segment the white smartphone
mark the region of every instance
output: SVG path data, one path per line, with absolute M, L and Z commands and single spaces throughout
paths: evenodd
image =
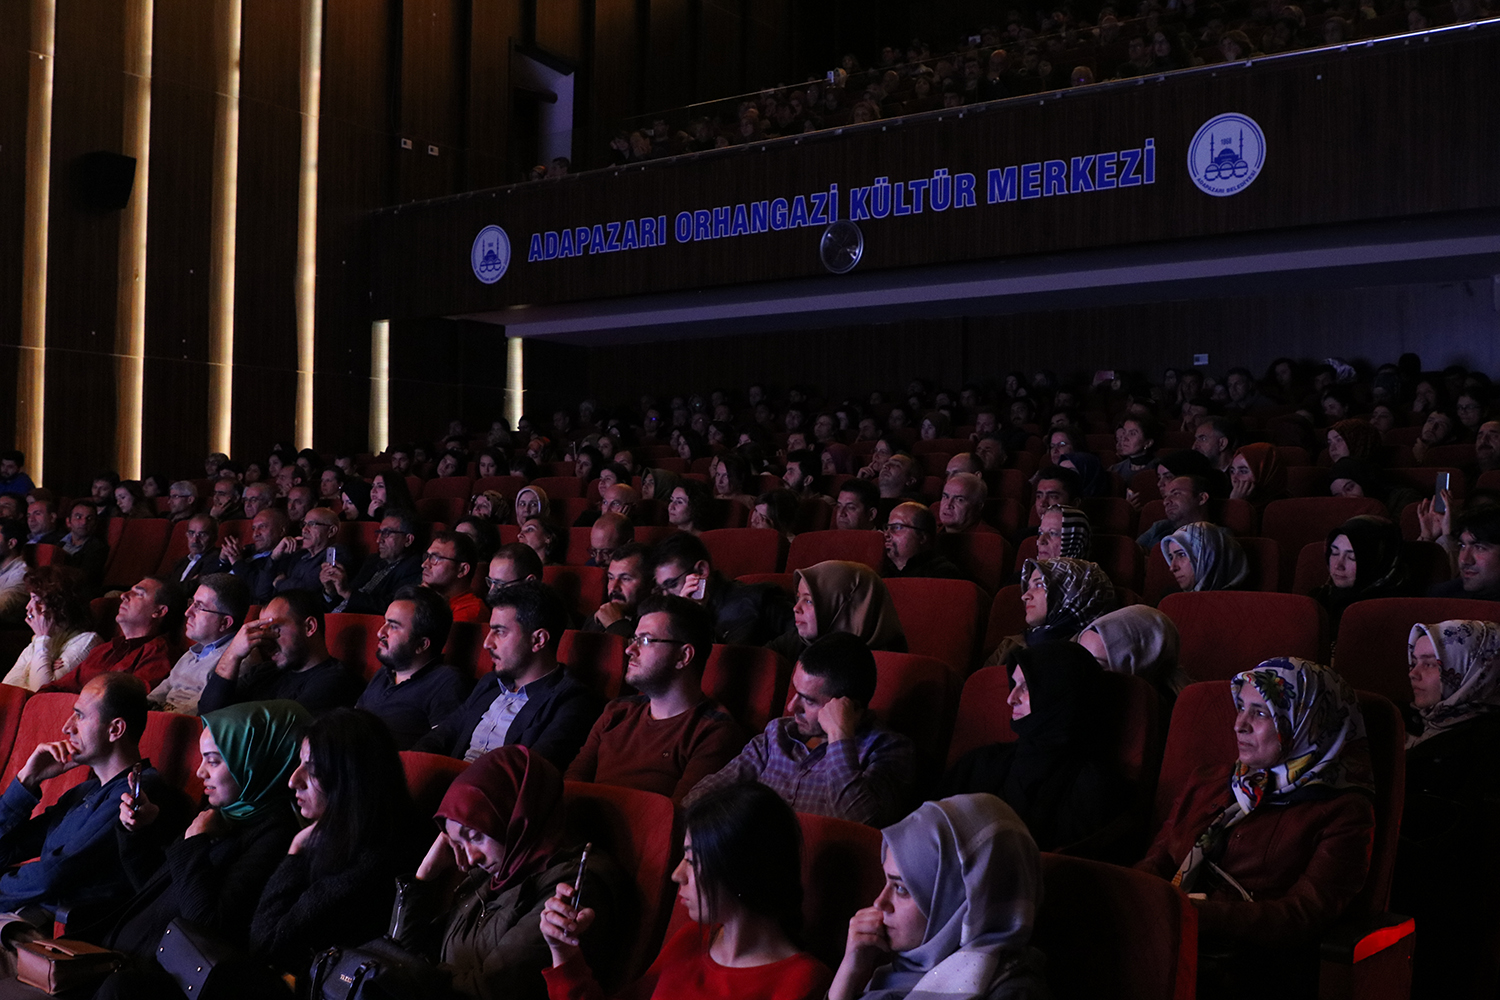
M 337 560 L 336 548 L 330 545 L 325 551 L 325 562 L 330 565 L 336 564 Z
M 1438 472 L 1435 477 L 1435 487 L 1433 507 L 1433 511 L 1437 513 L 1446 513 L 1446 505 L 1442 496 L 1443 491 L 1449 490 L 1451 474 L 1446 472 Z

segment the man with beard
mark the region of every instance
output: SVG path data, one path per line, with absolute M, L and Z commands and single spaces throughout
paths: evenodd
M 835 817 L 879 827 L 900 818 L 914 783 L 914 749 L 907 737 L 891 732 L 876 721 L 867 706 L 876 688 L 876 663 L 869 647 L 855 635 L 840 632 L 821 636 L 805 649 L 793 671 L 786 715 L 769 723 L 728 766 L 700 781 L 683 803 L 690 808 L 694 800 L 712 791 L 752 779 L 773 788 L 795 811 Z
M 668 596 L 648 599 L 627 649 L 626 682 L 640 694 L 610 701 L 593 727 L 583 747 L 566 772 L 567 779 L 635 788 L 667 795 L 677 804 L 701 779 L 725 766 L 745 744 L 746 735 L 722 705 L 702 692 L 702 674 L 712 648 L 714 621 L 707 610 L 685 598 Z
M 454 668 L 442 662 L 442 651 L 452 624 L 452 616 L 446 600 L 427 588 L 409 585 L 399 590 L 384 612 L 384 622 L 378 632 L 377 658 L 383 668 L 371 678 L 355 707 L 370 711 L 387 725 L 399 749 L 406 750 L 460 706 L 468 692 L 469 682 Z
M 606 575 L 606 600 L 584 624 L 583 632 L 605 632 L 629 638 L 636 634 L 638 607 L 655 585 L 650 573 L 649 553 L 645 546 L 633 542 L 617 548 L 608 564 Z

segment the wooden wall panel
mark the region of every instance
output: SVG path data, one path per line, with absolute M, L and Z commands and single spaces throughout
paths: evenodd
M 508 132 L 510 117 L 509 81 L 511 48 L 521 41 L 521 5 L 519 0 L 495 0 L 472 5 L 469 44 L 468 115 L 466 130 L 468 145 L 465 164 L 465 186 L 471 190 L 497 186 L 507 182 Z
M 301 0 L 243 0 L 242 17 L 242 40 L 240 93 L 242 101 L 255 101 L 295 110 L 300 108 Z
M 701 0 L 697 53 L 698 59 L 696 100 L 711 100 L 741 93 L 746 87 L 740 35 L 741 29 L 739 0 Z
M 593 78 L 596 82 L 593 120 L 606 128 L 612 123 L 645 110 L 636 106 L 637 80 L 642 61 L 635 0 L 595 0 L 595 54 Z
M 650 0 L 650 31 L 643 71 L 646 75 L 646 112 L 664 110 L 693 100 L 696 94 L 694 75 L 697 69 L 695 42 L 696 15 L 693 9 L 694 0 Z
M 399 0 L 325 0 L 322 94 L 322 117 L 345 120 L 368 130 L 394 132 L 392 110 L 399 97 L 398 86 L 400 62 L 391 51 L 401 37 Z
M 23 3 L 0 4 L 0 386 L 9 391 L 0 392 L 0 441 L 7 448 L 14 442 L 16 427 L 15 387 L 18 368 L 22 289 L 25 204 L 25 172 L 29 67 L 29 5 Z
M 558 57 L 576 64 L 583 57 L 583 5 L 591 0 L 536 0 L 536 43 L 538 47 Z

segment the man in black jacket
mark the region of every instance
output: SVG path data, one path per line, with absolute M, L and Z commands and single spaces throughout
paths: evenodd
M 713 570 L 709 552 L 701 539 L 688 532 L 678 532 L 664 538 L 653 549 L 653 576 L 657 593 L 684 597 L 707 608 L 715 618 L 715 643 L 728 644 L 763 645 L 787 631 L 792 625 L 791 603 L 781 588 L 773 584 L 744 584 L 729 580 Z
M 347 568 L 339 564 L 328 564 L 321 570 L 323 586 L 332 611 L 383 615 L 398 591 L 410 586 L 420 586 L 422 579 L 422 554 L 416 550 L 415 514 L 403 511 L 392 511 L 382 518 L 378 532 L 376 552 L 367 556 L 357 575 L 350 579 Z
M 553 589 L 538 581 L 527 580 L 496 589 L 485 646 L 495 664 L 492 672 L 478 682 L 467 701 L 413 745 L 414 750 L 443 754 L 472 761 L 492 749 L 507 745 L 524 745 L 564 771 L 584 742 L 604 706 L 604 699 L 571 676 L 557 661 L 557 652 L 567 621 L 566 607 Z

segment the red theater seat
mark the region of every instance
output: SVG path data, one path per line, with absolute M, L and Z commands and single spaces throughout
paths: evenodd
M 471 495 L 491 491 L 497 492 L 513 501 L 517 493 L 527 485 L 525 477 L 506 475 L 500 476 L 481 477 L 475 480 L 471 488 Z
M 792 666 L 774 652 L 763 647 L 725 644 L 714 644 L 701 680 L 703 691 L 723 704 L 751 736 L 761 732 L 772 719 L 780 717 L 787 698 Z
M 909 652 L 938 659 L 948 664 L 961 676 L 966 676 L 974 666 L 978 650 L 979 626 L 990 604 L 987 595 L 976 585 L 966 580 L 893 578 L 884 581 L 895 605 L 905 633 Z
M 146 576 L 155 574 L 165 551 L 173 525 L 164 519 L 133 519 L 125 521 L 119 542 L 110 552 L 104 574 L 105 589 L 128 590 Z
M 802 864 L 804 938 L 807 949 L 832 969 L 836 969 L 841 959 L 847 938 L 849 921 L 858 910 L 872 905 L 884 887 L 885 877 L 881 862 L 882 837 L 879 831 L 869 826 L 836 818 L 798 813 L 803 837 Z
M 1353 604 L 1344 613 L 1333 660 L 1333 667 L 1356 688 L 1378 693 L 1399 705 L 1410 705 L 1412 696 L 1408 675 L 1408 637 L 1414 624 L 1433 624 L 1452 619 L 1495 621 L 1500 617 L 1500 604 L 1491 601 L 1456 598 L 1407 597 L 1374 599 Z
M 774 573 L 780 569 L 783 542 L 779 533 L 771 529 L 742 527 L 705 531 L 699 537 L 709 552 L 713 568 L 730 579 L 753 573 Z
M 839 560 L 863 563 L 879 573 L 884 557 L 884 537 L 881 532 L 870 530 L 841 530 L 836 529 L 801 533 L 793 538 L 786 560 L 786 572 L 790 573 L 827 560 Z
M 938 551 L 951 560 L 971 579 L 989 594 L 993 594 L 1000 588 L 1012 562 L 1010 542 L 1004 536 L 996 533 L 971 531 L 962 533 L 940 533 L 937 542 Z
M 877 690 L 868 707 L 890 729 L 910 737 L 915 745 L 918 765 L 919 780 L 933 781 L 942 770 L 956 715 L 961 688 L 960 675 L 941 660 L 916 654 L 876 651 L 874 655 L 878 672 Z
M 405 773 L 408 788 L 420 816 L 430 816 L 435 813 L 454 778 L 470 765 L 464 760 L 441 755 L 415 751 L 401 751 L 400 755 Z
M 738 582 L 746 584 L 773 584 L 779 587 L 790 597 L 795 599 L 796 589 L 793 574 L 788 572 L 786 573 L 747 574 L 738 578 Z
M 1257 534 L 1259 523 L 1259 515 L 1255 507 L 1246 500 L 1227 498 L 1210 500 L 1203 510 L 1211 522 L 1224 526 L 1237 536 L 1252 536 Z M 1147 503 L 1141 511 L 1138 520 L 1139 534 L 1166 517 L 1163 501 L 1154 500 Z
M 1137 512 L 1128 502 L 1120 497 L 1084 497 L 1079 502 L 1079 506 L 1088 516 L 1093 533 L 1102 534 L 1126 535 L 1134 538 L 1136 534 Z
M 458 497 L 435 497 L 425 496 L 415 501 L 416 513 L 419 520 L 431 523 L 440 523 L 450 527 L 464 517 L 467 503 L 466 499 Z
M 385 622 L 382 615 L 342 613 L 330 613 L 325 615 L 325 637 L 330 654 L 349 668 L 358 671 L 367 682 L 380 669 L 380 665 L 376 657 L 379 630 Z
M 605 569 L 598 567 L 574 566 L 545 566 L 543 570 L 543 581 L 556 589 L 566 605 L 574 609 L 579 616 L 586 619 L 592 615 L 605 600 Z
M 1292 656 L 1322 662 L 1327 645 L 1327 617 L 1321 606 L 1309 597 L 1299 595 L 1226 591 L 1169 594 L 1161 601 L 1160 608 L 1177 626 L 1181 639 L 1180 664 L 1192 679 L 1205 681 L 1227 679 L 1272 657 Z
M 1010 726 L 1010 707 L 1007 700 L 1010 692 L 1009 669 L 1002 665 L 980 667 L 965 680 L 961 693 L 958 711 L 947 759 L 948 767 L 965 754 L 977 748 L 995 743 L 1014 741 L 1016 737 Z
M 1281 549 L 1281 579 L 1291 580 L 1295 573 L 1296 561 L 1303 546 L 1312 541 L 1323 541 L 1329 531 L 1355 516 L 1369 514 L 1386 517 L 1386 508 L 1380 501 L 1368 498 L 1321 496 L 1274 501 L 1265 508 L 1262 518 L 1262 533 L 1277 542 Z
M 483 647 L 484 640 L 488 633 L 488 623 L 453 622 L 443 652 L 443 661 L 468 676 L 481 677 L 493 669 L 493 663 L 488 653 Z
M 436 499 L 451 498 L 458 499 L 466 504 L 468 499 L 474 493 L 474 480 L 467 476 L 451 476 L 430 479 L 425 482 L 422 495 L 423 499 Z
M 1241 586 L 1241 590 L 1270 593 L 1279 592 L 1280 548 L 1275 541 L 1265 538 L 1241 537 L 1237 539 L 1246 558 L 1248 572 L 1245 580 Z M 1167 595 L 1180 592 L 1158 544 L 1146 553 L 1144 601 L 1154 607 Z
M 612 634 L 566 630 L 563 635 L 558 651 L 558 658 L 578 680 L 609 699 L 619 697 L 625 689 L 624 680 L 627 641 L 623 637 Z
M 532 480 L 531 485 L 545 492 L 550 500 L 574 498 L 583 499 L 583 484 L 577 477 L 570 476 L 545 476 Z

